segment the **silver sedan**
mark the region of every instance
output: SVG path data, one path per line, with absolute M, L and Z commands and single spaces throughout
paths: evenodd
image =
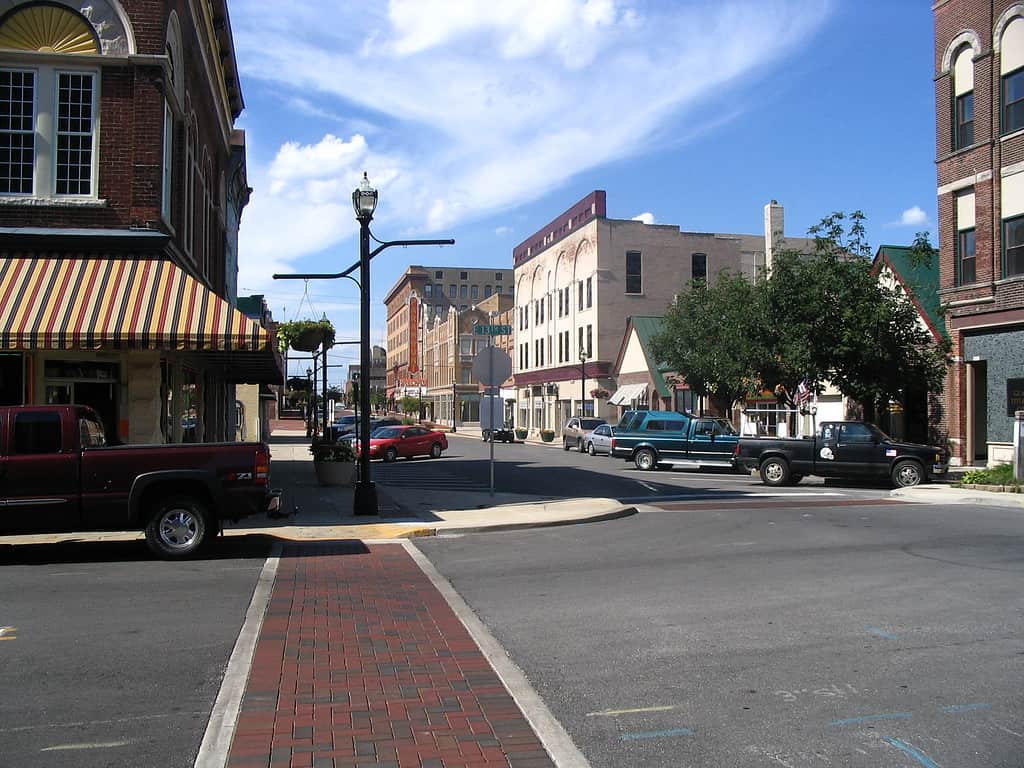
M 611 444 L 614 428 L 608 424 L 602 424 L 597 427 L 591 432 L 587 434 L 586 439 L 585 449 L 589 455 L 604 454 L 610 454 L 611 450 Z

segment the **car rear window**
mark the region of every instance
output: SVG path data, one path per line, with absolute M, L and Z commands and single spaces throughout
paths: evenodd
M 586 430 L 591 430 L 605 423 L 603 419 L 585 419 L 587 418 L 581 420 L 581 427 Z

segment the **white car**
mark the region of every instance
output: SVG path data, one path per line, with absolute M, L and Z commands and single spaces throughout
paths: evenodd
M 586 436 L 585 449 L 589 455 L 604 454 L 610 455 L 611 451 L 611 443 L 614 432 L 614 428 L 608 424 L 602 424 L 597 427 Z

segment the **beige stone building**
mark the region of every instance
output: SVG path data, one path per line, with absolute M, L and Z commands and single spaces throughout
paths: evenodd
M 673 225 L 647 225 L 640 221 L 607 218 L 605 192 L 598 189 L 585 197 L 514 249 L 515 287 L 515 348 L 513 356 L 516 393 L 516 424 L 535 433 L 544 428 L 558 432 L 572 415 L 596 415 L 615 422 L 624 404 L 612 372 L 631 316 L 661 316 L 674 297 L 694 279 L 713 281 L 722 270 L 754 276 L 782 248 L 806 249 L 808 239 L 783 237 L 783 207 L 773 200 L 765 209 L 765 232 L 761 235 L 686 232 Z M 605 391 L 612 393 L 608 399 L 593 395 Z M 668 393 L 665 402 L 674 402 L 674 396 Z
M 419 369 L 423 359 L 420 348 L 426 323 L 446 323 L 449 311 L 465 312 L 495 294 L 512 297 L 513 291 L 513 270 L 489 267 L 474 268 L 412 265 L 407 269 L 385 296 L 388 358 L 386 383 L 388 398 L 397 401 L 403 396 L 426 386 L 426 372 Z

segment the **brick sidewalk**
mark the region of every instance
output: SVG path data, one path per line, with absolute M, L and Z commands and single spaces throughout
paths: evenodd
M 346 768 L 359 766 L 435 768 L 506 765 L 515 768 L 537 768 L 554 766 L 524 716 L 452 609 L 401 545 L 345 542 L 289 545 L 284 550 L 258 641 L 228 763 L 233 768 L 256 766 L 319 768 Z

